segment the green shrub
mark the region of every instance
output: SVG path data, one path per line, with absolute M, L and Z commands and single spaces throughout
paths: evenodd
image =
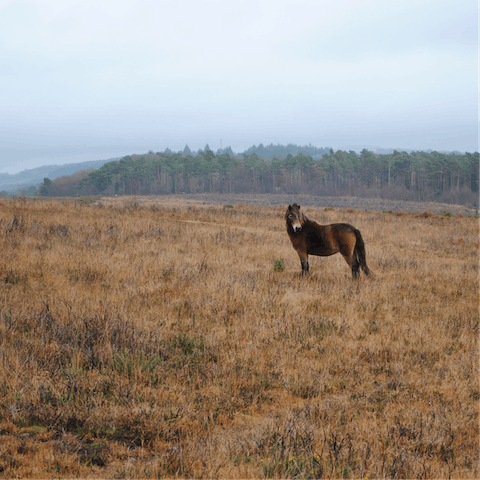
M 285 262 L 283 258 L 278 258 L 274 260 L 274 263 L 273 268 L 275 272 L 283 272 L 285 269 Z

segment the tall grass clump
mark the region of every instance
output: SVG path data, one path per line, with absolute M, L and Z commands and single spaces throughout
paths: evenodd
M 281 272 L 285 271 L 285 262 L 283 258 L 277 258 L 274 260 L 273 269 L 276 272 Z

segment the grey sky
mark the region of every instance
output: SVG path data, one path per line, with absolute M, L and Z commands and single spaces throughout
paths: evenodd
M 207 143 L 214 149 L 228 145 L 240 152 L 253 144 L 294 143 L 338 148 L 353 145 L 421 149 L 477 151 L 478 109 L 478 9 L 476 0 L 167 0 L 0 0 L 0 171 L 16 171 L 50 163 L 68 163 L 165 149 L 202 148 Z

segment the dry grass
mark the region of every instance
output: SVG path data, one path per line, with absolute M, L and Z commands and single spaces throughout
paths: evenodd
M 368 263 L 377 279 L 354 282 L 341 256 L 311 259 L 312 274 L 301 279 L 299 262 L 284 229 L 283 208 L 167 206 L 157 203 L 141 209 L 135 202 L 89 205 L 68 201 L 1 199 L 0 208 L 0 477 L 47 478 L 215 477 L 232 478 L 478 478 L 478 423 L 479 243 L 477 219 L 432 215 L 368 213 L 352 210 L 310 210 L 307 215 L 323 223 L 350 222 L 361 230 L 366 244 Z M 276 260 L 284 260 L 285 270 L 273 268 Z

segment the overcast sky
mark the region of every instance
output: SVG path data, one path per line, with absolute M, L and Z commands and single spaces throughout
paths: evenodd
M 345 148 L 357 145 L 390 148 L 478 151 L 478 1 L 474 0 L 59 0 L 0 0 L 0 171 L 14 172 L 47 164 L 61 164 L 169 149 L 202 148 L 208 143 L 213 150 L 230 145 L 234 151 L 242 151 L 254 144 L 289 143 Z

